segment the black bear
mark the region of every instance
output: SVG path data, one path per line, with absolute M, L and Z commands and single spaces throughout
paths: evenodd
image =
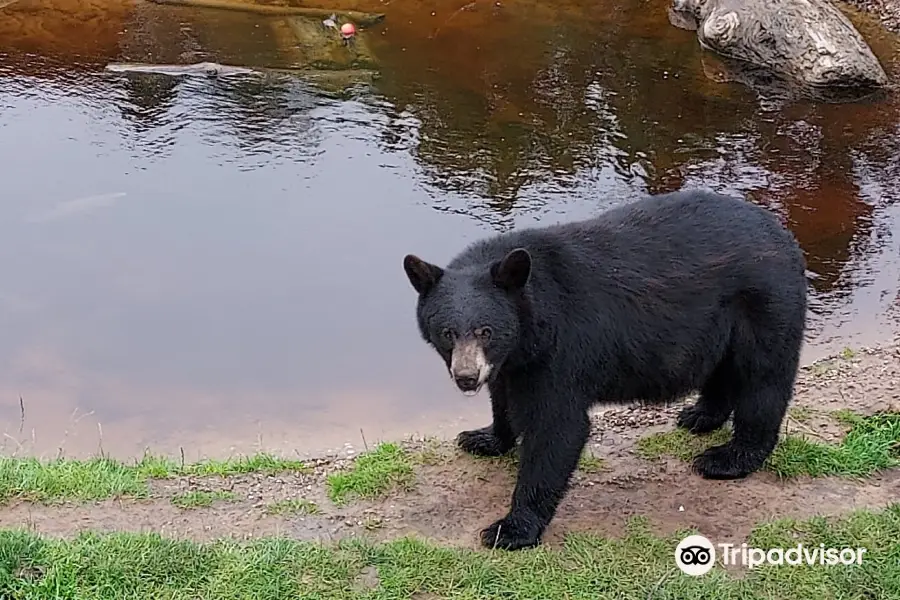
M 694 458 L 693 469 L 707 479 L 741 479 L 761 467 L 776 445 L 780 426 L 792 395 L 806 323 L 806 261 L 795 238 L 770 211 L 740 199 L 711 192 L 686 190 L 648 197 L 608 211 L 590 220 L 510 232 L 473 243 L 443 269 L 412 254 L 404 257 L 404 270 L 418 294 L 417 321 L 422 338 L 442 356 L 458 389 L 471 396 L 487 383 L 492 407 L 492 425 L 458 434 L 457 444 L 474 455 L 498 456 L 509 452 L 521 437 L 520 464 L 510 512 L 481 532 L 481 542 L 488 547 L 515 549 L 538 545 L 567 488 L 589 434 L 589 409 L 596 403 L 669 403 L 699 390 L 698 402 L 681 410 L 677 424 L 697 434 L 720 428 L 733 415 L 733 437 L 728 443 L 710 448 Z

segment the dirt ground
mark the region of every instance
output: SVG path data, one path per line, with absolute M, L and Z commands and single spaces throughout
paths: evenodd
M 900 0 L 845 0 L 846 3 L 859 9 L 872 14 L 878 18 L 887 30 L 900 33 Z
M 120 499 L 91 504 L 40 505 L 22 501 L 0 508 L 0 527 L 28 527 L 47 535 L 68 536 L 83 530 L 108 531 L 155 531 L 171 536 L 202 540 L 225 537 L 242 539 L 270 535 L 325 541 L 354 536 L 388 539 L 413 534 L 451 545 L 477 547 L 477 531 L 505 513 L 515 478 L 510 462 L 477 459 L 461 454 L 447 441 L 409 439 L 403 444 L 417 455 L 415 483 L 410 490 L 396 490 L 380 500 L 355 501 L 340 508 L 326 498 L 325 474 L 347 466 L 347 458 L 327 457 L 315 461 L 312 474 L 276 476 L 254 475 L 224 478 L 185 478 L 153 482 L 151 498 L 142 500 Z M 659 409 L 630 407 L 596 411 L 589 451 L 604 462 L 602 468 L 592 473 L 578 471 L 571 490 L 544 538 L 547 545 L 558 543 L 567 531 L 586 531 L 618 536 L 628 516 L 646 515 L 661 534 L 692 525 L 717 540 L 740 542 L 757 522 L 771 518 L 838 514 L 859 508 L 880 508 L 900 498 L 900 472 L 890 471 L 861 481 L 827 478 L 781 481 L 766 471 L 737 482 L 708 482 L 691 473 L 687 464 L 678 460 L 648 461 L 635 455 L 634 441 L 652 432 L 672 429 L 679 405 Z M 837 425 L 821 413 L 845 407 L 864 414 L 887 410 L 900 411 L 900 344 L 880 349 L 861 349 L 806 366 L 798 379 L 794 406 L 809 409 L 791 413 L 784 426 L 787 431 L 832 440 L 843 434 Z M 171 502 L 173 495 L 194 490 L 229 490 L 236 498 L 203 508 L 180 509 Z M 299 498 L 315 502 L 320 508 L 320 514 L 283 516 L 267 514 L 267 503 Z

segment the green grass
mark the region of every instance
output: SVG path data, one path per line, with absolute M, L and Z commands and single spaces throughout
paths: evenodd
M 199 462 L 180 464 L 167 458 L 148 455 L 146 456 L 134 467 L 146 477 L 163 478 L 188 475 L 199 476 L 229 476 L 253 473 L 272 474 L 290 471 L 309 473 L 309 469 L 302 461 L 277 457 L 266 453 L 259 453 L 254 455 L 223 459 L 205 459 Z
M 349 471 L 330 474 L 327 479 L 328 495 L 335 504 L 344 504 L 354 497 L 365 498 L 380 496 L 392 489 L 406 487 L 412 482 L 413 476 L 412 462 L 407 452 L 394 443 L 383 443 L 372 451 L 359 455 Z
M 64 499 L 79 500 L 95 500 L 118 496 L 144 497 L 148 492 L 146 481 L 140 470 L 109 459 L 100 458 L 83 461 L 61 459 L 43 463 L 35 458 L 11 458 L 1 457 L 0 462 L 0 500 L 5 501 L 15 498 L 45 502 Z
M 824 476 L 865 477 L 884 469 L 900 466 L 900 413 L 882 413 L 869 416 L 859 416 L 847 410 L 832 414 L 837 420 L 850 426 L 850 430 L 840 444 L 828 444 L 810 440 L 800 435 L 790 434 L 783 437 L 763 468 L 784 478 L 806 475 L 815 477 Z M 641 456 L 652 459 L 667 455 L 687 461 L 710 446 L 723 443 L 730 439 L 730 430 L 723 428 L 706 435 L 698 436 L 681 429 L 650 435 L 638 441 L 636 449 Z
M 35 458 L 0 457 L 0 503 L 15 498 L 39 502 L 50 502 L 66 500 L 87 501 L 123 496 L 144 497 L 149 493 L 148 478 L 166 478 L 187 475 L 219 475 L 224 476 L 251 473 L 273 473 L 287 471 L 307 472 L 307 467 L 300 461 L 278 458 L 264 453 L 253 456 L 221 460 L 209 460 L 188 464 L 181 464 L 170 459 L 149 455 L 134 464 L 128 464 L 107 458 L 97 458 L 85 460 L 61 459 L 42 461 Z
M 573 599 L 586 600 L 756 600 L 861 599 L 886 600 L 900 597 L 900 504 L 879 512 L 858 512 L 838 520 L 782 521 L 761 525 L 751 535 L 752 545 L 763 548 L 796 546 L 865 547 L 863 565 L 761 567 L 735 575 L 718 566 L 702 577 L 682 575 L 674 565 L 674 546 L 688 531 L 665 537 L 654 536 L 644 519 L 632 519 L 620 540 L 582 534 L 568 536 L 561 547 L 512 552 L 442 548 L 413 538 L 378 544 L 355 540 L 332 546 L 275 538 L 241 543 L 230 539 L 204 544 L 167 539 L 155 534 L 83 534 L 71 540 L 43 538 L 26 531 L 0 531 L 0 597 L 21 600 L 190 600 L 262 599 L 269 600 L 420 599 L 494 600 Z M 361 574 L 375 571 L 368 585 L 360 585 Z
M 187 509 L 206 507 L 210 506 L 216 501 L 232 501 L 237 498 L 233 492 L 220 490 L 216 491 L 198 491 L 184 492 L 171 498 L 171 502 L 180 508 Z
M 807 407 L 799 406 L 790 407 L 788 411 L 788 415 L 795 420 L 802 423 L 807 422 L 812 419 L 815 414 L 813 410 Z
M 578 470 L 584 473 L 591 474 L 598 473 L 606 469 L 606 463 L 602 458 L 596 457 L 586 451 L 581 457 L 578 464 Z
M 846 347 L 840 352 L 840 357 L 845 360 L 852 360 L 858 356 L 857 352 L 851 348 Z
M 274 515 L 291 515 L 295 514 L 310 515 L 320 514 L 320 507 L 310 500 L 299 498 L 295 499 L 289 499 L 276 502 L 267 505 L 265 510 L 267 514 Z
M 649 459 L 657 459 L 665 456 L 669 456 L 683 460 L 691 460 L 695 455 L 709 447 L 727 442 L 731 436 L 730 431 L 725 427 L 703 435 L 695 435 L 680 427 L 670 431 L 655 433 L 641 438 L 636 442 L 635 449 L 639 456 Z

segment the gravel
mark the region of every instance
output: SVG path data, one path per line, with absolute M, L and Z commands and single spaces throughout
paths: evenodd
M 900 0 L 844 0 L 846 3 L 876 16 L 880 19 L 884 27 L 888 30 L 896 33 L 900 33 Z

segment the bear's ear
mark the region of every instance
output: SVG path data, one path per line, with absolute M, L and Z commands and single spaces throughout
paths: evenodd
M 495 284 L 504 289 L 512 291 L 524 288 L 530 277 L 532 260 L 528 251 L 523 248 L 518 248 L 509 252 L 501 261 L 494 263 L 491 269 L 491 274 Z
M 443 269 L 427 262 L 414 255 L 410 254 L 404 257 L 403 265 L 410 282 L 416 291 L 421 295 L 423 295 L 432 289 L 444 273 Z

